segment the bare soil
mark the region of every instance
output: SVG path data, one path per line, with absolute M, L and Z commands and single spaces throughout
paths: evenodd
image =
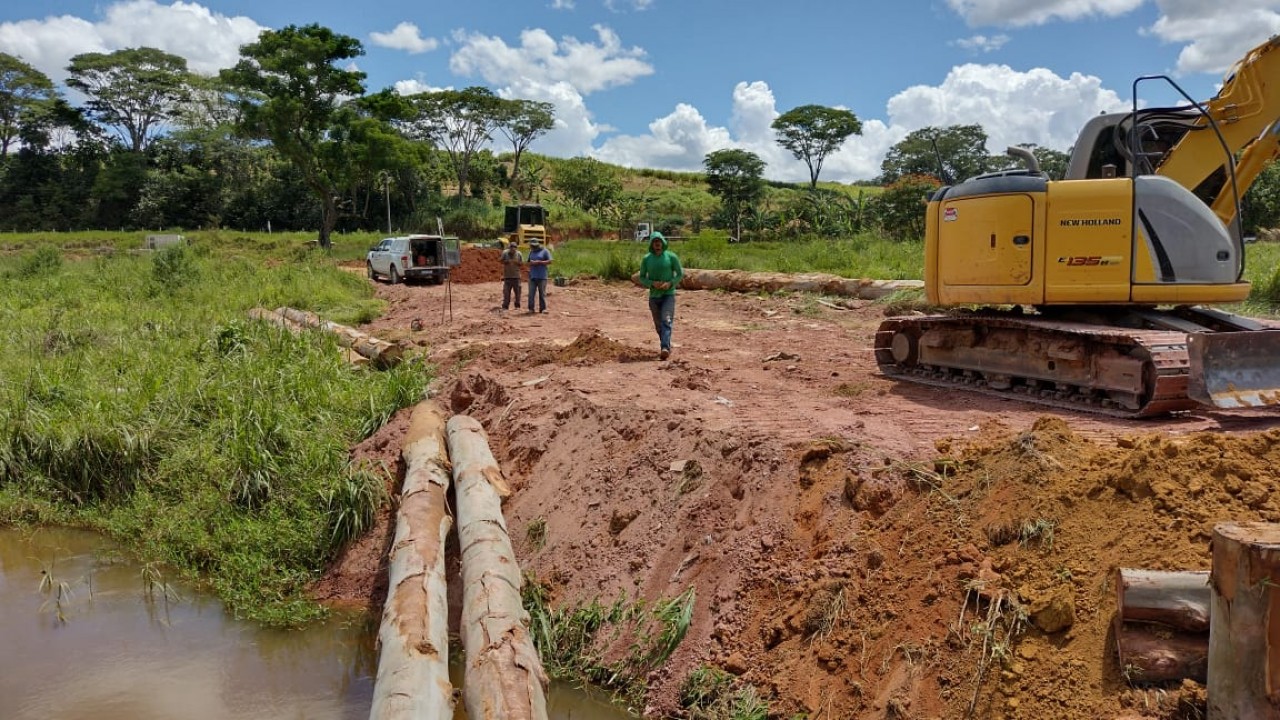
M 463 263 L 477 269 L 446 286 L 376 286 L 389 311 L 362 330 L 418 349 L 437 369 L 433 394 L 447 408 L 479 419 L 514 493 L 504 510 L 521 565 L 550 587 L 557 604 L 630 595 L 655 600 L 696 588 L 694 625 L 666 667 L 650 676 L 647 717 L 678 715 L 677 693 L 688 672 L 702 663 L 718 666 L 763 690 L 779 718 L 803 712 L 814 718 L 1193 718 L 1204 709 L 1204 689 L 1194 684 L 1149 689 L 1117 667 L 1111 632 L 1115 568 L 1208 569 L 1210 533 L 1217 521 L 1280 520 L 1280 416 L 1256 411 L 1196 413 L 1158 420 L 1128 421 L 891 381 L 878 374 L 870 347 L 884 307 L 865 301 L 818 302 L 813 297 L 684 292 L 679 296 L 672 358 L 662 362 L 642 289 L 586 280 L 548 289 L 548 314 L 501 311 L 496 252 L 471 250 Z M 374 531 L 349 548 L 315 589 L 321 599 L 378 607 L 385 593 L 385 556 L 391 533 L 388 509 Z M 399 442 L 407 425 L 407 409 L 353 451 L 355 458 L 381 462 L 400 475 Z M 537 548 L 525 534 L 534 521 L 545 521 L 546 543 Z

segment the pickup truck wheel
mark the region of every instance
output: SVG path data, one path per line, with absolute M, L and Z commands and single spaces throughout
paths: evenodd
M 368 277 L 372 280 L 376 280 L 376 274 L 371 263 L 367 262 L 366 264 Z
M 395 285 L 400 283 L 401 279 L 396 267 L 393 264 L 390 269 L 389 276 L 389 284 Z

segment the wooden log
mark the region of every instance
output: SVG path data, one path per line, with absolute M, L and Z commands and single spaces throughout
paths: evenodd
M 370 720 L 452 720 L 456 699 L 449 677 L 448 659 L 448 619 L 445 560 L 445 545 L 451 525 L 446 499 L 450 478 L 446 449 L 444 411 L 433 402 L 423 402 L 414 408 L 401 452 L 407 465 L 389 563 L 389 588 L 379 629 L 380 652 L 370 715 Z
M 1208 633 L 1210 624 L 1210 593 L 1208 571 L 1161 571 L 1119 568 L 1116 572 L 1117 611 L 1124 622 L 1158 623 L 1189 633 Z
M 1280 558 L 1280 524 L 1243 522 L 1217 524 L 1212 539 L 1211 602 L 1211 621 L 1207 691 L 1208 695 L 1207 717 L 1211 720 L 1256 720 L 1280 718 Z
M 1126 679 L 1135 684 L 1156 683 L 1191 679 L 1204 684 L 1207 675 L 1209 638 L 1205 633 L 1187 633 L 1175 631 L 1148 624 L 1132 623 L 1117 623 L 1116 636 L 1118 656 L 1121 672 Z
M 305 331 L 305 328 L 292 321 L 275 311 L 263 308 L 253 308 L 248 311 L 249 318 L 268 323 L 287 330 L 292 333 L 297 334 Z
M 397 345 L 340 324 L 324 320 L 314 313 L 287 307 L 280 307 L 275 312 L 302 326 L 316 328 L 335 334 L 340 344 L 352 349 L 379 367 L 389 367 L 399 362 L 403 350 Z
M 716 289 L 750 293 L 787 291 L 814 293 L 871 300 L 880 298 L 905 289 L 918 289 L 923 287 L 923 282 L 916 280 L 887 280 L 853 279 L 822 273 L 754 273 L 738 270 L 707 270 L 686 268 L 680 287 L 685 289 L 712 290 Z M 638 281 L 638 275 L 632 279 Z
M 520 591 L 523 579 L 508 536 L 499 495 L 488 479 L 501 476 L 481 424 L 468 416 L 454 416 L 447 424 L 449 451 L 453 464 L 463 583 L 461 631 L 465 653 L 464 704 L 470 720 L 547 720 L 546 694 L 547 679 L 528 630 L 529 618 L 522 605 Z

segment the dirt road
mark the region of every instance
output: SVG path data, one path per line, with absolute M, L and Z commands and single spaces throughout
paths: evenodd
M 705 662 L 727 670 L 770 695 L 776 711 L 822 717 L 1105 717 L 1148 702 L 1108 668 L 1106 579 L 1116 566 L 1207 567 L 1206 532 L 1218 514 L 1187 510 L 1214 493 L 1123 492 L 1119 471 L 1140 451 L 1175 456 L 1188 444 L 1238 463 L 1217 476 L 1267 478 L 1280 417 L 1261 413 L 1206 413 L 1157 421 L 1127 421 L 1045 409 L 1023 403 L 897 383 L 878 375 L 870 347 L 883 307 L 866 301 L 841 301 L 838 309 L 811 297 L 684 292 L 679 296 L 672 358 L 661 362 L 643 291 L 628 285 L 588 281 L 549 289 L 547 314 L 500 310 L 499 282 L 457 283 L 445 287 L 377 285 L 389 312 L 362 330 L 420 349 L 439 370 L 436 392 L 444 405 L 479 418 L 516 493 L 505 506 L 508 525 L 522 563 L 565 604 L 628 593 L 655 600 L 696 588 L 694 625 L 668 665 L 650 678 L 647 715 L 673 713 L 679 687 L 690 670 Z M 1009 656 L 992 665 L 961 626 L 982 601 L 967 591 L 982 571 L 1027 607 L 1067 592 L 1074 600 L 1075 627 L 1054 635 L 1023 622 L 1008 639 Z M 380 603 L 386 571 L 379 562 L 390 536 L 384 527 L 350 549 L 316 591 L 321 597 Z M 1280 505 L 1222 490 L 1221 519 L 1280 519 Z M 395 468 L 406 417 L 399 417 L 354 452 Z M 1058 530 L 1056 543 L 1009 543 L 995 529 L 1035 520 Z M 1256 443 L 1247 451 L 1195 441 L 1204 431 Z M 536 547 L 525 535 L 532 523 L 546 524 L 546 543 Z M 1076 674 L 1080 683 L 1037 682 L 1055 672 Z M 1138 542 L 1163 546 L 1162 552 L 1140 552 Z

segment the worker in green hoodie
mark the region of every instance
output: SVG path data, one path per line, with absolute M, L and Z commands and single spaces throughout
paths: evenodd
M 678 256 L 669 250 L 666 238 L 660 232 L 655 232 L 650 235 L 650 248 L 640 263 L 639 280 L 641 285 L 649 290 L 649 306 L 660 343 L 659 359 L 666 360 L 671 354 L 671 337 L 675 311 L 676 289 L 684 273 Z

